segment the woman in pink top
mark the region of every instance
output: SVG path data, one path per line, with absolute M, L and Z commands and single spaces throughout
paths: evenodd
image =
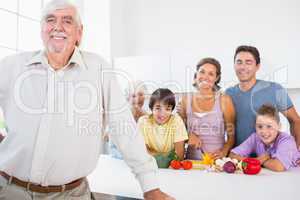
M 208 153 L 215 159 L 221 158 L 227 156 L 234 144 L 234 134 L 235 112 L 233 104 L 230 97 L 220 92 L 218 84 L 221 78 L 221 67 L 219 62 L 213 58 L 203 58 L 197 65 L 195 77 L 193 85 L 197 88 L 197 92 L 183 96 L 177 108 L 179 114 L 183 119 L 187 127 L 189 135 L 188 147 L 186 155 L 186 159 L 191 159 L 200 160 L 202 157 L 202 153 Z

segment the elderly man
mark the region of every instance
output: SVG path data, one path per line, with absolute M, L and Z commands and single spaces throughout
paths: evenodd
M 101 133 L 108 124 L 112 131 L 110 137 L 122 153 L 125 160 L 132 169 L 141 185 L 145 199 L 174 199 L 159 190 L 157 183 L 156 174 L 157 167 L 153 158 L 148 155 L 141 135 L 137 133 L 135 127 L 129 128 L 125 125 L 132 124 L 134 120 L 111 70 L 105 68 L 104 61 L 96 55 L 78 50 L 83 30 L 79 14 L 75 6 L 64 0 L 49 2 L 44 10 L 41 22 L 41 34 L 45 49 L 37 52 L 27 52 L 5 58 L 0 63 L 0 104 L 5 114 L 8 133 L 0 145 L 0 199 L 20 199 L 24 200 L 35 199 L 91 199 L 91 195 L 86 178 L 94 169 L 97 163 L 102 147 Z

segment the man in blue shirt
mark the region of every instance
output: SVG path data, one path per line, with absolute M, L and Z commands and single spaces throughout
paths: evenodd
M 226 94 L 230 95 L 234 103 L 236 111 L 236 122 L 235 126 L 236 134 L 236 146 L 240 144 L 248 138 L 255 130 L 255 126 L 256 112 L 262 105 L 267 103 L 272 105 L 277 109 L 288 119 L 290 126 L 290 131 L 295 138 L 297 143 L 297 146 L 300 150 L 300 118 L 295 109 L 292 102 L 285 89 L 278 83 L 256 79 L 256 74 L 260 67 L 260 57 L 259 52 L 256 47 L 250 46 L 240 46 L 235 50 L 234 63 L 234 69 L 239 80 L 238 84 L 226 90 Z

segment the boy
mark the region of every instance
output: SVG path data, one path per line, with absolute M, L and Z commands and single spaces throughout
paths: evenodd
M 294 137 L 286 133 L 280 131 L 280 120 L 278 111 L 271 105 L 264 104 L 260 108 L 257 113 L 255 128 L 256 126 L 256 132 L 252 133 L 249 138 L 237 147 L 231 150 L 230 157 L 235 159 L 241 160 L 253 153 L 257 153 L 257 159 L 261 161 L 262 166 L 271 170 L 276 171 L 284 171 L 297 166 L 296 162 L 300 157 L 300 153 L 297 149 Z
M 183 121 L 178 114 L 172 114 L 176 104 L 175 97 L 174 93 L 170 90 L 165 88 L 160 88 L 153 92 L 150 98 L 149 106 L 152 113 L 148 115 L 142 116 L 138 121 L 138 127 L 139 131 L 143 134 L 148 153 L 152 155 L 156 160 L 159 168 L 167 168 L 171 159 L 171 155 L 175 153 L 181 161 L 184 157 L 184 144 L 185 140 L 188 140 L 188 135 Z

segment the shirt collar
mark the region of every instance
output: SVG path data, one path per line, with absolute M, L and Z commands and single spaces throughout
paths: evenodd
M 87 69 L 87 67 L 82 57 L 82 55 L 78 47 L 75 47 L 74 51 L 69 61 L 66 66 L 70 66 L 72 64 L 77 64 L 80 68 L 85 69 Z M 30 66 L 34 64 L 47 64 L 48 66 L 48 62 L 46 56 L 46 52 L 45 50 L 41 50 L 35 55 L 24 65 L 29 66 Z M 65 68 L 64 66 L 63 68 Z
M 44 54 L 45 52 L 42 50 L 40 51 L 31 58 L 30 60 L 25 63 L 26 66 L 30 66 L 34 64 L 38 64 L 43 62 Z

